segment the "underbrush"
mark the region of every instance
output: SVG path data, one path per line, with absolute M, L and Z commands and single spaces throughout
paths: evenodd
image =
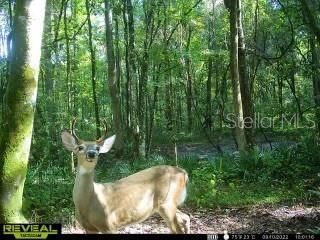
M 59 223 L 63 223 L 68 224 L 73 222 L 74 210 L 72 199 L 72 190 L 74 182 L 74 177 L 67 167 L 65 168 L 56 166 L 52 166 L 45 168 L 42 166 L 33 166 L 29 167 L 24 189 L 23 210 L 30 222 Z
M 320 147 L 318 142 L 312 137 L 307 137 L 302 139 L 298 144 L 288 147 L 282 146 L 272 151 L 260 152 L 256 149 L 246 154 L 237 153 L 219 156 L 215 161 L 210 162 L 206 161 L 198 162 L 199 166 L 191 170 L 191 181 L 190 192 L 192 192 L 188 199 L 188 204 L 198 207 L 225 207 L 281 203 L 285 201 L 293 203 L 299 201 L 316 199 L 316 196 L 310 192 L 314 191 L 318 191 L 320 184 Z
M 289 147 L 283 146 L 271 151 L 260 152 L 256 148 L 246 154 L 237 153 L 220 155 L 215 160 L 209 161 L 200 160 L 194 157 L 186 157 L 179 159 L 178 165 L 188 171 L 190 180 L 186 205 L 190 207 L 203 208 L 238 207 L 267 204 L 294 203 L 302 201 L 307 201 L 319 198 L 319 196 L 309 193 L 319 191 L 320 181 L 320 146 L 313 137 L 304 137 L 297 144 Z M 72 190 L 75 177 L 68 168 L 51 165 L 50 167 L 36 166 L 30 166 L 25 186 L 24 212 L 32 222 L 49 222 L 74 223 L 74 208 L 72 200 Z M 164 164 L 176 165 L 174 160 L 155 155 L 146 160 L 127 161 L 101 160 L 96 169 L 96 181 L 100 182 L 113 181 L 129 175 L 141 170 L 152 166 Z

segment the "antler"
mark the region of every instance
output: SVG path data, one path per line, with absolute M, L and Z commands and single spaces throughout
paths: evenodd
M 75 128 L 74 127 L 76 122 L 76 118 L 73 118 L 71 125 L 71 133 L 74 137 L 75 138 L 77 143 L 81 141 L 80 140 L 75 133 Z
M 102 121 L 102 123 L 104 130 L 104 134 L 96 141 L 98 142 L 102 142 L 104 139 L 105 141 L 105 139 L 107 135 L 108 130 L 107 127 L 107 123 L 105 119 Z

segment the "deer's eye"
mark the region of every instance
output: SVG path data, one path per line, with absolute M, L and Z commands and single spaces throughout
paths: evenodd
M 80 146 L 78 147 L 79 151 L 83 150 L 85 148 L 82 146 Z

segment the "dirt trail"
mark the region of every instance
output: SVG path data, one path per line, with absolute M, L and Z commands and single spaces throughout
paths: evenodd
M 190 215 L 191 221 L 191 233 L 223 233 L 224 229 L 231 233 L 310 233 L 307 229 L 313 229 L 316 227 L 320 227 L 320 203 L 319 201 L 316 207 L 308 207 L 303 205 L 287 206 L 258 207 L 237 209 L 205 210 L 192 210 L 186 208 L 182 210 Z M 144 222 L 127 227 L 121 230 L 120 233 L 170 233 L 164 222 L 159 216 L 155 215 Z M 68 226 L 63 228 L 63 233 L 83 233 L 82 229 Z

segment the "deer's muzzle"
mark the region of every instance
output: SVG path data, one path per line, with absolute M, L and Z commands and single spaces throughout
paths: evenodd
M 88 162 L 90 159 L 94 159 L 95 158 L 97 154 L 96 151 L 92 150 L 91 150 L 87 152 L 87 158 Z

